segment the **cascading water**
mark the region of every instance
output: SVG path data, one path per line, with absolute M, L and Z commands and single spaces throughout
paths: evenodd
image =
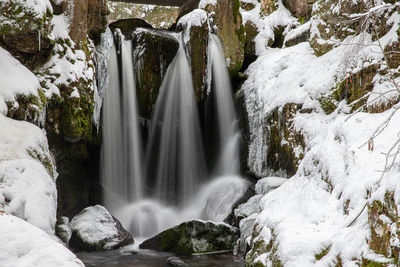
M 103 114 L 103 163 L 102 180 L 105 190 L 105 204 L 127 229 L 136 237 L 148 237 L 184 221 L 192 219 L 207 219 L 215 221 L 223 221 L 231 211 L 232 206 L 243 194 L 247 187 L 247 182 L 236 176 L 238 162 L 236 118 L 225 60 L 217 37 L 213 36 L 210 42 L 210 49 L 216 94 L 217 115 L 220 126 L 220 165 L 218 174 L 226 175 L 206 183 L 204 179 L 207 175 L 206 165 L 204 160 L 202 138 L 196 101 L 194 95 L 190 66 L 180 34 L 170 34 L 177 38 L 180 44 L 178 52 L 166 71 L 153 114 L 151 128 L 146 151 L 146 176 L 142 175 L 140 151 L 140 139 L 136 101 L 134 71 L 132 64 L 132 49 L 130 41 L 121 41 L 120 67 L 118 71 L 118 59 L 115 47 L 110 51 L 109 66 L 109 87 L 106 93 Z
M 105 205 L 113 212 L 122 204 L 142 198 L 142 181 L 141 144 L 138 123 L 136 95 L 136 88 L 135 84 L 132 60 L 132 45 L 131 41 L 121 40 L 121 68 L 120 73 L 118 70 L 118 61 L 116 48 L 113 46 L 110 53 L 109 62 L 109 90 L 106 91 L 103 115 L 103 132 L 102 181 L 104 188 Z M 122 80 L 119 79 L 119 74 L 122 73 Z
M 159 93 L 153 115 L 149 143 L 147 151 L 148 167 L 146 172 L 150 175 L 151 168 L 155 168 L 154 178 L 150 179 L 155 185 L 154 197 L 172 203 L 181 203 L 193 196 L 197 184 L 205 175 L 205 163 L 204 158 L 201 132 L 198 113 L 193 89 L 191 72 L 189 63 L 179 34 L 177 39 L 180 41 L 180 46 L 176 55 L 168 68 Z M 155 157 L 154 161 L 148 160 Z
M 222 46 L 218 38 L 215 34 L 211 34 L 209 47 L 210 51 L 212 70 L 213 75 L 212 78 L 215 90 L 216 107 L 219 129 L 219 155 L 216 173 L 220 175 L 237 175 L 239 172 L 239 143 L 240 133 L 237 124 L 237 118 L 232 97 L 232 89 L 229 74 L 225 63 L 225 59 Z

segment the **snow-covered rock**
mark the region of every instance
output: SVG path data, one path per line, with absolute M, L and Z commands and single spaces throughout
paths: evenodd
M 0 209 L 19 217 L 40 228 L 50 234 L 54 234 L 54 227 L 56 220 L 56 202 L 57 197 L 56 186 L 54 180 L 56 173 L 52 158 L 49 151 L 45 134 L 39 128 L 32 124 L 26 122 L 13 120 L 0 114 L 0 128 L 5 130 L 0 131 Z
M 277 177 L 267 177 L 257 181 L 255 188 L 256 194 L 261 195 L 265 195 L 271 191 L 277 188 L 287 181 L 288 180 L 287 178 Z
M 48 266 L 69 267 L 79 266 L 83 267 L 84 265 L 75 255 L 61 244 L 54 240 L 45 232 L 22 220 L 14 216 L 0 212 L 0 266 L 31 267 L 35 266 L 40 267 Z
M 107 209 L 99 205 L 86 208 L 72 219 L 70 225 L 72 231 L 72 235 L 69 243 L 71 247 L 81 250 L 86 250 L 90 251 L 95 250 L 109 250 L 114 249 L 133 243 L 133 239 L 130 233 L 123 228 L 120 222 L 109 213 Z

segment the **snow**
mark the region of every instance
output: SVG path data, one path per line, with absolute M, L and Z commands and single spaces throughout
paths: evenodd
M 217 4 L 217 0 L 200 0 L 198 7 L 198 8 L 203 9 L 207 7 L 207 5 L 215 5 Z
M 55 241 L 51 238 L 43 231 L 20 219 L 14 216 L 0 213 L 0 260 L 1 266 L 30 267 L 36 266 L 41 267 L 45 267 L 58 266 L 63 267 L 84 266 L 84 264 L 70 251 L 61 244 Z
M 105 242 L 104 247 L 105 249 L 113 247 L 120 242 L 118 237 L 119 233 L 115 222 L 112 216 L 107 209 L 99 205 L 94 206 L 86 208 L 72 219 L 70 225 L 72 231 L 77 232 L 82 239 L 86 242 L 91 244 L 95 244 Z
M 30 96 L 28 95 L 38 96 L 38 89 L 40 86 L 39 81 L 33 73 L 31 72 L 17 60 L 7 51 L 0 47 L 0 78 L 1 82 L 0 93 L 0 113 L 5 115 L 7 112 L 7 107 L 6 102 L 15 102 L 16 95 L 23 95 Z
M 42 17 L 46 15 L 47 10 L 51 11 L 52 12 L 53 11 L 52 6 L 49 0 L 2 0 L 3 3 L 7 3 L 12 2 L 16 4 L 24 7 L 24 12 L 29 12 L 35 15 L 38 19 L 44 18 Z
M 186 28 L 190 28 L 194 26 L 198 26 L 201 27 L 207 20 L 207 12 L 201 9 L 196 9 L 191 12 L 187 14 L 180 18 L 177 24 L 178 26 Z
M 258 37 L 262 44 L 257 51 L 259 57 L 246 71 L 248 78 L 240 89 L 244 91 L 250 127 L 250 140 L 248 165 L 252 172 L 261 177 L 268 175 L 268 170 L 265 166 L 268 139 L 265 119 L 275 109 L 280 109 L 287 103 L 301 104 L 309 111 L 294 113 L 293 128 L 304 136 L 305 142 L 304 157 L 300 163 L 297 173 L 272 192 L 264 192 L 258 189 L 257 195 L 238 208 L 234 213 L 247 217 L 240 222 L 241 231 L 247 233 L 254 224 L 258 228 L 252 231 L 253 236 L 241 236 L 249 243 L 262 239 L 267 244 L 271 241 L 276 249 L 259 255 L 256 260 L 266 266 L 271 266 L 271 257 L 278 257 L 284 266 L 335 266 L 338 254 L 344 266 L 359 266 L 361 257 L 376 260 L 384 260 L 370 249 L 367 241 L 370 237 L 367 209 L 363 210 L 364 205 L 374 200 L 382 200 L 386 191 L 394 192 L 395 203 L 400 204 L 399 161 L 394 155 L 398 147 L 395 143 L 400 133 L 399 123 L 400 119 L 399 104 L 382 113 L 374 114 L 362 112 L 350 113 L 350 108 L 345 100 L 339 103 L 336 110 L 328 115 L 323 112 L 319 101 L 322 97 L 330 94 L 337 84 L 345 79 L 346 73 L 355 74 L 370 66 L 380 65 L 381 71 L 386 67 L 377 43 L 369 34 L 348 37 L 341 42 L 335 42 L 336 46 L 323 56 L 317 57 L 308 43 L 302 43 L 292 47 L 280 49 L 265 47 L 271 28 L 263 26 L 275 12 L 265 18 L 260 18 L 257 25 L 261 31 Z M 368 99 L 368 105 L 395 100 L 400 95 L 387 75 L 377 74 L 373 79 L 374 87 Z M 381 43 L 386 45 L 398 40 L 397 32 L 399 14 L 395 12 L 388 20 L 388 25 L 393 25 L 389 32 L 380 39 Z M 374 138 L 374 151 L 368 151 L 367 142 L 389 117 L 389 122 L 380 135 Z M 394 166 L 386 172 L 382 172 L 386 165 L 386 155 L 393 145 L 395 149 L 388 157 L 389 162 L 394 162 Z M 287 39 L 292 35 L 296 35 L 310 25 L 305 25 L 288 32 Z M 330 248 L 322 259 L 316 260 L 315 256 L 327 248 Z M 251 18 L 251 10 L 243 17 Z M 361 214 L 354 223 L 350 224 L 363 209 Z M 380 97 L 383 92 L 388 99 Z M 311 29 L 316 24 L 311 21 Z M 254 213 L 258 208 L 262 212 Z M 367 192 L 372 192 L 369 198 Z
M 45 134 L 39 128 L 32 124 L 26 122 L 13 120 L 0 115 L 0 128 L 8 131 L 0 131 L 0 209 L 19 217 L 40 228 L 50 234 L 54 233 L 54 227 L 56 220 L 56 201 L 57 195 L 55 183 L 51 176 L 51 173 L 56 174 L 49 151 Z M 39 159 L 48 162 L 50 170 L 47 170 Z
M 68 39 L 69 37 L 70 18 L 66 15 L 65 14 L 61 14 L 59 15 L 54 15 L 52 19 L 51 24 L 53 27 L 52 33 L 51 34 L 54 39 L 62 38 L 63 39 Z

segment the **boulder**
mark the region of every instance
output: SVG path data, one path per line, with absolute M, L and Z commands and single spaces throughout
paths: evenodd
M 113 31 L 118 28 L 119 29 L 120 29 L 122 33 L 125 37 L 125 39 L 132 39 L 132 35 L 134 31 L 138 28 L 147 28 L 151 29 L 153 27 L 145 21 L 141 19 L 135 18 L 131 18 L 133 19 L 124 19 L 118 20 L 109 24 L 109 28 Z
M 179 255 L 187 255 L 195 253 L 203 253 L 229 250 L 233 250 L 235 243 L 239 236 L 239 230 L 236 228 L 223 223 L 215 223 L 208 221 L 192 220 L 166 230 L 155 236 L 143 242 L 139 247 L 142 249 L 150 249 L 158 251 L 162 251 L 173 252 Z
M 178 40 L 170 34 L 168 34 L 163 31 L 151 29 L 137 28 L 132 34 L 134 65 L 136 68 L 136 77 L 139 112 L 140 116 L 150 120 L 153 109 L 155 105 L 161 84 L 166 71 L 176 54 L 179 48 Z
M 130 233 L 124 229 L 119 221 L 115 218 L 103 206 L 97 205 L 86 208 L 72 219 L 70 224 L 72 232 L 72 235 L 69 244 L 73 249 L 84 251 L 95 251 L 100 250 L 100 251 L 116 249 L 134 242 L 134 241 Z

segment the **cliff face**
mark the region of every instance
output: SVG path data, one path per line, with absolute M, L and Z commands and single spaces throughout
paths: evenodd
M 98 180 L 97 169 L 84 166 L 90 162 L 89 166 L 97 165 L 99 150 L 97 138 L 98 134 L 93 122 L 93 113 L 97 91 L 95 77 L 94 45 L 99 42 L 100 33 L 105 30 L 106 20 L 106 7 L 102 0 L 70 0 L 60 1 L 37 0 L 25 2 L 13 1 L 1 1 L 0 6 L 0 44 L 35 74 L 39 81 L 38 93 L 25 95 L 16 93 L 15 97 L 7 99 L 7 115 L 15 119 L 30 121 L 46 129 L 50 148 L 55 158 L 59 174 L 58 181 L 59 213 L 70 215 L 88 204 L 89 193 L 88 186 L 84 186 L 83 195 L 80 187 L 72 188 L 71 184 L 91 184 L 90 180 Z M 72 181 L 72 173 L 81 177 L 77 180 Z M 65 195 L 68 191 L 69 205 L 61 204 L 67 201 Z M 80 169 L 91 169 L 86 173 L 81 174 Z M 83 200 L 77 196 L 85 196 Z

